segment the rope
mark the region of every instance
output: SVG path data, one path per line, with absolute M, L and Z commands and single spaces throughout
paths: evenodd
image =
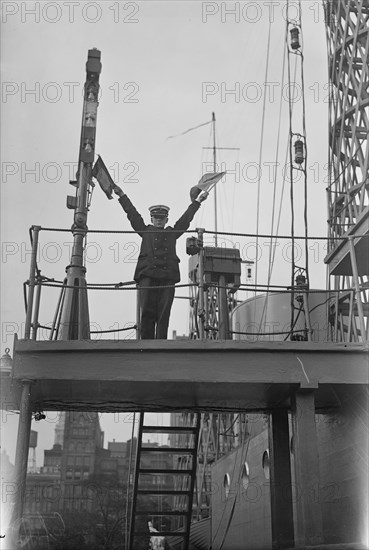
M 246 443 L 242 449 L 240 467 L 238 474 L 237 478 L 238 476 L 236 487 L 236 493 L 229 516 L 225 531 L 224 531 L 221 543 L 218 550 L 223 550 L 223 546 L 231 525 L 233 519 L 234 513 L 236 506 L 236 502 L 238 502 L 238 497 L 241 487 L 241 483 L 243 468 L 246 461 L 250 442 L 251 440 L 251 433 L 250 434 Z M 243 436 L 247 435 L 246 434 L 247 430 L 247 423 L 245 423 L 244 432 Z M 244 441 L 244 437 L 242 438 Z M 251 432 L 252 427 L 250 431 Z
M 285 335 L 289 335 L 293 333 L 297 333 L 306 332 L 306 329 L 301 329 L 297 330 L 290 331 L 274 332 L 252 332 L 232 331 L 228 331 L 232 334 L 244 335 L 255 336 L 264 336 Z
M 282 85 L 280 94 L 279 115 L 277 135 L 277 142 L 275 160 L 275 166 L 277 166 L 278 159 L 279 155 L 279 146 L 281 125 L 283 97 L 284 79 L 285 65 L 285 61 L 286 57 L 284 54 L 283 57 L 282 72 L 281 81 Z M 277 171 L 276 169 L 274 174 L 273 191 L 272 209 L 271 230 L 271 234 L 273 234 L 274 228 L 275 204 L 276 195 L 277 177 Z M 269 259 L 268 278 L 268 285 L 271 279 L 275 256 L 275 253 L 272 257 L 273 238 L 271 238 L 270 241 Z
M 291 90 L 290 90 L 288 99 L 289 113 L 289 155 L 290 163 L 289 161 L 290 177 L 290 199 L 291 221 L 291 238 L 292 242 L 291 259 L 292 268 L 291 271 L 291 288 L 294 282 L 295 262 L 295 256 L 294 225 L 294 192 L 293 185 L 294 181 L 293 174 L 292 143 L 292 139 L 293 135 L 292 130 L 292 112 Z M 291 72 L 290 51 L 288 45 L 288 41 L 289 19 L 288 15 L 289 11 L 289 0 L 287 0 L 286 34 L 285 35 L 287 50 L 288 83 L 291 85 Z M 294 323 L 293 297 L 291 294 L 291 330 L 293 329 Z M 295 70 L 297 66 L 296 59 L 295 59 Z
M 132 325 L 132 326 L 124 328 L 118 329 L 108 330 L 90 331 L 90 334 L 96 334 L 109 333 L 126 331 L 130 330 L 137 329 L 137 325 Z
M 309 266 L 308 235 L 308 209 L 307 211 L 308 203 L 308 176 L 306 168 L 307 166 L 307 158 L 308 154 L 307 145 L 306 122 L 306 106 L 305 93 L 304 70 L 304 57 L 301 51 L 301 76 L 302 98 L 302 109 L 303 131 L 305 144 L 304 175 L 304 214 L 305 236 L 305 268 L 307 283 L 309 285 L 310 278 L 309 277 Z M 301 17 L 301 0 L 299 0 L 300 27 L 302 44 L 303 44 L 303 37 Z
M 84 231 L 86 233 L 116 234 L 137 234 L 137 231 L 131 230 L 91 230 L 89 229 Z M 59 232 L 66 232 L 73 233 L 74 230 L 72 228 L 68 229 L 44 227 L 42 227 L 39 229 L 44 231 Z M 139 232 L 144 234 L 158 233 L 166 233 L 166 230 L 159 231 L 161 230 L 155 229 L 157 230 L 144 230 Z M 192 233 L 196 232 L 196 229 L 188 230 L 185 231 L 177 229 L 178 230 L 172 229 L 170 232 L 183 234 L 184 233 Z M 31 229 L 34 227 L 32 225 Z
M 270 289 L 275 289 L 275 293 L 290 293 L 292 290 L 299 293 L 303 293 L 312 294 L 325 292 L 325 290 L 319 289 L 301 289 L 297 286 L 293 286 L 293 289 L 280 285 L 259 284 L 255 287 L 254 283 L 250 284 L 244 283 L 237 288 L 237 291 L 248 291 L 252 288 L 257 288 L 258 290 L 263 291 Z M 60 284 L 40 283 L 43 286 L 58 288 L 71 288 L 97 290 L 137 290 L 137 286 L 129 287 L 130 282 L 126 283 L 119 283 L 111 288 L 104 288 L 103 285 L 85 283 L 87 286 L 69 285 L 60 282 Z M 176 288 L 198 288 L 198 285 L 194 283 L 181 284 L 141 287 L 138 288 L 145 289 Z M 222 288 L 230 290 L 231 289 L 227 286 L 220 285 L 216 283 L 207 283 L 206 287 Z M 330 289 L 328 292 L 332 294 L 337 293 L 341 293 L 342 291 L 338 289 Z M 192 299 L 186 296 L 179 296 L 175 298 Z M 354 292 L 355 288 L 349 288 L 344 290 Z M 26 281 L 23 285 L 28 285 L 30 281 Z
M 281 81 L 282 83 L 280 95 L 278 128 L 277 135 L 277 142 L 275 160 L 275 166 L 279 165 L 278 164 L 280 135 L 282 114 L 283 94 L 284 84 L 285 62 L 286 58 L 285 51 L 286 46 L 284 46 Z M 268 286 L 267 293 L 268 293 L 273 270 L 276 251 L 276 245 L 273 251 L 273 238 L 271 238 L 270 243 L 268 269 L 268 276 L 267 280 Z M 276 169 L 274 175 L 273 190 L 272 211 L 271 230 L 271 234 L 273 234 L 274 228 L 275 204 L 277 183 L 277 171 Z M 279 227 L 282 202 L 284 191 L 285 179 L 286 175 L 284 172 L 280 204 L 277 227 L 277 232 Z M 261 323 L 267 314 L 268 304 L 268 295 L 265 301 L 261 318 Z M 285 166 L 286 164 L 286 158 L 285 160 Z M 276 243 L 276 238 L 274 242 Z
M 167 140 L 170 139 L 172 139 L 186 134 L 192 131 L 204 126 L 212 123 L 212 121 L 207 121 L 207 122 L 199 124 L 199 125 L 190 128 L 185 131 L 175 135 L 169 136 L 168 135 Z
M 37 328 L 41 328 L 47 330 L 52 330 L 52 327 L 48 327 L 44 325 L 42 325 L 38 323 L 37 326 Z
M 219 235 L 233 236 L 244 237 L 256 237 L 256 234 L 250 233 L 238 233 L 222 232 L 218 232 Z M 281 235 L 259 234 L 259 238 L 264 238 L 285 239 L 291 239 L 291 235 Z M 318 237 L 314 236 L 309 238 L 309 240 L 329 240 L 329 237 Z M 294 240 L 304 240 L 306 236 L 294 236 Z M 214 234 L 216 232 L 208 230 L 204 230 L 204 233 L 210 234 Z M 347 237 L 338 237 L 336 239 L 347 240 Z M 366 234 L 362 236 L 369 236 L 369 234 Z
M 264 135 L 265 116 L 266 108 L 266 93 L 264 93 L 262 114 L 261 133 L 260 139 L 259 160 L 259 169 L 257 193 L 257 205 L 256 228 L 256 250 L 258 250 L 259 232 L 260 205 L 260 199 L 261 177 L 261 165 L 263 149 Z M 271 27 L 271 18 L 269 18 L 269 27 L 268 32 L 267 51 L 265 71 L 265 78 L 264 83 L 268 82 L 268 75 L 269 59 L 270 49 Z M 257 285 L 258 273 L 258 261 L 256 261 L 255 270 L 255 286 Z M 256 289 L 255 294 L 256 296 Z
M 60 284 L 42 283 L 43 286 L 59 288 L 61 287 L 66 288 L 76 288 L 82 290 L 82 289 L 99 290 L 137 290 L 136 286 L 132 287 L 124 286 L 123 288 L 117 285 L 114 287 L 110 288 L 92 284 L 90 286 L 87 282 L 85 286 L 74 285 Z M 173 288 L 181 288 L 185 287 L 198 286 L 194 284 L 190 283 L 188 284 L 174 284 L 170 285 L 148 286 L 144 286 L 138 287 L 141 289 L 150 289 Z M 24 284 L 30 284 L 28 282 Z
M 301 312 L 302 312 L 303 308 L 303 304 L 301 304 L 301 307 L 300 307 L 297 315 L 291 327 L 289 332 L 284 340 L 285 341 L 287 340 L 289 336 L 295 332 L 300 332 L 298 331 L 294 331 L 294 329 L 295 327 Z M 292 307 L 294 308 L 294 304 Z M 293 311 L 294 313 L 294 310 Z
M 241 237 L 250 238 L 254 238 L 258 235 L 251 233 L 225 232 L 224 231 L 220 232 L 220 231 L 217 232 L 205 229 L 203 234 L 209 234 L 209 235 L 217 233 L 219 235 Z M 103 230 L 88 230 L 88 232 L 93 233 L 102 233 L 131 234 L 138 234 L 134 231 L 125 231 Z M 285 240 L 291 239 L 291 235 L 281 235 L 259 234 L 258 237 L 261 238 L 271 238 L 276 240 L 279 239 L 287 239 Z M 307 239 L 310 240 L 319 240 L 326 241 L 333 240 L 333 237 L 312 236 Z M 71 229 L 45 228 L 41 228 L 41 230 L 48 231 L 54 231 L 71 232 Z M 197 229 L 193 229 L 184 232 L 179 230 L 173 230 L 173 232 L 188 233 L 193 233 L 197 232 Z M 297 240 L 304 240 L 307 238 L 305 236 L 296 236 L 295 234 L 294 239 Z M 347 240 L 347 236 L 342 236 L 340 237 L 334 237 L 334 240 Z M 362 235 L 359 237 L 369 237 L 369 233 Z M 145 233 L 154 233 L 154 231 L 145 231 Z

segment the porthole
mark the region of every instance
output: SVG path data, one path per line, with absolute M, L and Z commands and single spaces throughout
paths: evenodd
M 230 490 L 231 481 L 228 473 L 224 475 L 223 485 L 225 492 L 226 499 L 228 497 Z
M 241 476 L 242 484 L 244 489 L 248 489 L 247 488 L 249 484 L 249 467 L 247 463 L 248 462 L 245 462 L 242 469 L 242 478 Z
M 270 470 L 269 451 L 267 450 L 265 451 L 264 451 L 262 459 L 262 466 L 266 480 L 270 478 Z

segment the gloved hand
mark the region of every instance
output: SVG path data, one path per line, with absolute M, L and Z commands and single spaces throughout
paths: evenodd
M 209 195 L 209 193 L 208 192 L 204 192 L 199 195 L 196 200 L 201 203 L 207 199 Z
M 120 197 L 122 197 L 124 194 L 123 190 L 118 186 L 116 185 L 113 190 L 115 194 L 116 194 Z

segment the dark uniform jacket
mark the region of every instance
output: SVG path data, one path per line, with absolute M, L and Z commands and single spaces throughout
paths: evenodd
M 141 248 L 134 276 L 134 280 L 137 282 L 144 277 L 150 277 L 156 279 L 166 280 L 176 283 L 180 281 L 179 263 L 180 261 L 176 254 L 176 241 L 188 228 L 192 220 L 200 206 L 199 202 L 195 201 L 190 205 L 173 227 L 169 226 L 163 229 L 159 229 L 150 224 L 146 225 L 142 217 L 135 208 L 127 196 L 124 195 L 118 199 L 122 207 L 126 213 L 133 229 L 141 236 L 142 240 Z

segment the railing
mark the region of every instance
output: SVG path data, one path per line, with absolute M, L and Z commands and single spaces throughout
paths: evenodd
M 72 232 L 68 229 L 46 228 L 39 226 L 31 226 L 30 233 L 32 246 L 29 278 L 24 284 L 24 295 L 26 315 L 25 330 L 25 339 L 37 340 L 39 328 L 49 331 L 49 340 L 57 339 L 60 314 L 66 289 L 71 288 L 77 288 L 81 291 L 81 286 L 69 285 L 64 281 L 42 275 L 38 265 L 37 258 L 40 231 Z M 367 303 L 359 309 L 359 331 L 354 328 L 350 329 L 350 337 L 347 336 L 347 331 L 344 327 L 344 315 L 340 312 L 339 307 L 342 300 L 342 289 L 330 289 L 327 301 L 327 318 L 332 326 L 331 340 L 342 341 L 352 338 L 366 339 L 367 325 L 364 317 L 367 317 Z M 199 282 L 171 285 L 177 288 L 189 288 L 196 297 L 197 302 L 196 306 L 197 326 L 195 338 L 208 338 L 213 329 L 213 337 L 218 338 L 217 329 L 208 325 L 202 316 L 205 309 L 206 292 L 213 288 L 218 292 L 225 291 L 230 296 L 230 287 L 222 281 L 215 284 L 209 282 L 205 284 L 200 264 L 199 269 Z M 104 334 L 130 331 L 134 330 L 136 339 L 140 339 L 140 307 L 138 297 L 137 284 L 133 281 L 107 283 L 86 283 L 86 290 L 101 291 L 136 291 L 136 322 L 127 327 L 116 328 L 107 330 L 91 330 L 89 334 Z M 254 282 L 239 284 L 236 291 L 257 293 L 298 295 L 306 297 L 320 291 L 294 286 L 263 284 Z M 39 322 L 40 313 L 41 290 L 44 286 L 60 289 L 55 314 L 50 327 Z M 269 332 L 261 329 L 261 322 L 258 330 L 229 330 L 230 337 L 249 336 L 258 336 L 265 337 L 278 335 L 286 339 L 307 339 L 309 327 L 304 331 L 295 328 L 293 324 L 286 330 Z M 350 305 L 349 318 L 349 324 L 354 323 L 357 307 L 357 298 L 361 291 L 360 287 L 357 285 L 352 288 L 345 288 L 345 295 Z M 225 238 L 256 238 L 254 234 L 231 233 L 219 232 Z M 216 233 L 202 229 L 185 232 L 192 234 L 196 233 L 199 241 L 203 242 L 205 234 L 212 236 Z M 104 234 L 135 234 L 135 231 L 117 231 L 93 230 L 88 234 L 98 233 Z M 259 235 L 259 239 L 264 238 L 279 240 L 290 240 L 289 236 Z M 328 240 L 323 237 L 310 237 L 311 241 L 324 243 Z M 194 298 L 179 296 L 188 300 L 193 307 Z M 232 296 L 233 307 L 243 300 L 235 300 Z M 294 237 L 295 241 L 306 237 Z M 253 263 L 241 260 L 242 263 Z

